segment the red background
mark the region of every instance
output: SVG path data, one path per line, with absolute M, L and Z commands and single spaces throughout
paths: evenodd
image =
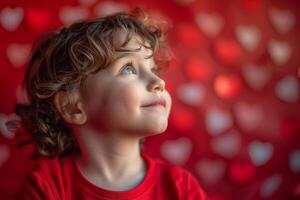
M 21 85 L 32 44 L 42 32 L 58 28 L 81 18 L 102 16 L 115 10 L 129 10 L 139 5 L 156 18 L 168 21 L 171 28 L 168 38 L 176 58 L 171 64 L 166 81 L 173 100 L 173 105 L 168 129 L 166 133 L 146 139 L 145 150 L 150 154 L 181 166 L 191 171 L 208 194 L 213 199 L 300 199 L 300 133 L 299 84 L 300 72 L 299 55 L 300 49 L 299 44 L 299 3 L 295 0 L 277 1 L 263 0 L 207 0 L 99 1 L 95 0 L 41 1 L 34 0 L 22 1 L 1 0 L 0 5 L 0 35 L 1 39 L 0 84 L 0 199 L 13 199 L 25 173 L 32 167 L 33 163 L 29 158 L 32 148 L 27 146 L 20 150 L 15 146 L 23 137 L 15 134 L 4 126 L 5 122 L 15 117 L 12 115 L 14 103 L 26 101 Z

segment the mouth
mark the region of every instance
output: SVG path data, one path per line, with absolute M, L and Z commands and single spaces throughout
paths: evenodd
M 148 104 L 141 106 L 144 107 L 154 107 L 159 106 L 166 107 L 166 100 L 162 98 L 160 98 Z

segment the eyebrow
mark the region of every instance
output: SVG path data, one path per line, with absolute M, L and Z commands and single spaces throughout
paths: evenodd
M 130 52 L 123 52 L 125 53 L 120 53 L 117 57 L 116 55 L 115 61 L 127 56 L 130 56 L 134 53 Z
M 140 51 L 142 48 L 142 46 L 139 46 L 141 47 L 135 49 L 129 50 L 121 49 L 117 49 L 116 52 L 123 52 L 121 53 L 117 56 L 116 57 L 114 60 L 117 61 L 117 60 L 122 58 L 126 56 L 129 56 L 135 53 Z M 153 54 L 150 56 L 145 57 L 145 59 L 151 58 L 153 55 Z

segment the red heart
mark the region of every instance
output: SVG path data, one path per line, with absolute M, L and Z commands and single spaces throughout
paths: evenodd
M 210 76 L 212 72 L 212 67 L 207 61 L 196 58 L 191 58 L 193 59 L 189 59 L 186 64 L 186 71 L 187 75 L 190 80 L 196 80 L 205 81 L 209 80 Z
M 171 124 L 172 122 L 172 127 L 173 127 L 177 130 L 185 132 L 189 130 L 192 130 L 195 124 L 195 117 L 193 113 L 193 112 L 190 111 L 183 108 L 178 108 L 178 105 L 177 108 L 172 111 L 174 112 L 171 112 L 170 121 Z
M 238 57 L 240 57 L 241 51 L 241 50 L 236 40 L 232 39 L 223 39 L 225 38 L 217 40 L 214 47 L 215 53 L 220 60 L 226 64 L 232 64 L 237 61 Z
M 229 74 L 231 75 L 219 75 L 215 78 L 214 83 L 214 89 L 218 96 L 222 97 L 220 98 L 230 99 L 235 98 L 240 92 L 242 87 L 242 83 L 240 78 L 238 75 L 234 74 Z
M 192 25 L 179 25 L 177 30 L 177 34 L 180 41 L 186 45 L 190 47 L 198 47 L 200 42 L 203 40 L 201 39 L 203 39 L 199 30 L 196 26 Z
M 261 0 L 241 0 L 242 4 L 246 10 L 251 11 L 257 11 L 261 6 Z
M 50 11 L 45 9 L 31 8 L 32 9 L 28 9 L 26 19 L 29 26 L 33 29 L 37 31 L 42 31 L 46 29 L 47 29 L 48 26 L 50 21 Z
M 237 183 L 241 184 L 246 182 L 249 181 L 254 174 L 255 173 L 255 169 L 251 162 L 245 161 L 236 161 L 230 165 L 229 171 L 231 179 Z

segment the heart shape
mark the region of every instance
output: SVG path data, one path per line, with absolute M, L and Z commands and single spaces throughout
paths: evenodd
M 262 3 L 262 1 L 260 0 L 241 0 L 241 2 L 243 6 L 247 11 L 251 11 L 252 12 L 257 11 L 260 7 L 261 9 Z
M 246 64 L 242 69 L 242 74 L 245 80 L 250 87 L 254 90 L 259 90 L 263 88 L 270 79 L 271 77 L 271 70 L 267 68 L 264 66 L 260 66 L 253 64 Z
M 299 95 L 299 87 L 297 79 L 294 75 L 287 75 L 278 82 L 275 87 L 275 93 L 276 95 L 279 99 L 289 103 L 293 103 L 297 102 Z
M 217 36 L 220 32 L 224 25 L 224 21 L 220 14 L 216 13 L 209 13 L 211 14 L 205 13 L 201 13 L 196 16 L 196 22 L 197 24 L 200 28 L 208 37 L 212 38 Z
M 94 12 L 96 16 L 100 17 L 116 13 L 118 12 L 127 11 L 129 10 L 128 6 L 126 4 L 114 2 L 112 1 L 102 1 L 97 4 L 94 9 Z
M 190 82 L 192 83 L 186 83 L 179 86 L 177 90 L 177 95 L 178 99 L 187 104 L 193 106 L 199 106 L 201 103 L 203 99 L 205 94 L 205 90 L 204 86 L 199 83 L 195 82 Z
M 234 109 L 236 117 L 236 119 L 241 129 L 246 132 L 255 130 L 259 125 L 259 124 L 263 122 L 265 116 L 264 114 L 263 107 L 259 105 L 255 104 L 249 104 L 245 102 L 239 102 L 235 104 Z
M 225 171 L 226 164 L 224 161 L 220 160 L 204 159 L 202 159 L 198 161 L 195 166 L 197 174 L 199 174 L 199 175 L 204 182 L 211 185 L 212 184 L 214 184 L 218 182 L 223 178 Z
M 273 154 L 273 145 L 270 143 L 265 143 L 258 141 L 254 141 L 249 145 L 248 150 L 249 154 L 252 161 L 255 166 L 260 166 L 266 164 L 271 158 Z
M 248 51 L 255 51 L 258 46 L 261 39 L 261 33 L 257 26 L 253 25 L 240 25 L 236 27 L 235 32 L 237 38 L 242 47 Z
M 239 184 L 243 184 L 249 181 L 253 176 L 255 172 L 255 168 L 254 167 L 250 162 L 246 161 L 236 161 L 231 164 L 229 169 L 230 177 L 233 181 Z
M 18 28 L 22 21 L 24 17 L 24 9 L 21 7 L 19 7 L 13 8 L 6 7 L 2 9 L 0 16 L 0 21 L 5 30 L 10 31 L 14 31 Z
M 80 6 L 75 7 L 71 6 L 64 6 L 60 9 L 59 13 L 59 17 L 62 22 L 65 26 L 67 26 L 75 22 L 86 18 L 89 16 L 89 12 L 88 9 L 85 8 Z
M 196 121 L 195 114 L 189 110 L 185 109 L 187 108 L 182 108 L 178 106 L 175 108 L 174 108 L 172 113 L 171 111 L 170 122 L 171 124 L 176 130 L 184 132 L 192 130 L 194 128 Z
M 177 165 L 184 165 L 188 160 L 190 156 L 192 149 L 192 145 L 191 141 L 187 138 L 178 138 L 177 140 L 169 141 L 165 141 L 161 146 L 161 155 L 169 161 Z
M 241 50 L 236 40 L 230 38 L 224 39 L 226 38 L 224 38 L 216 40 L 214 47 L 214 52 L 219 60 L 221 60 L 224 64 L 231 65 L 237 62 L 239 57 L 241 56 Z
M 8 138 L 9 139 L 13 139 L 15 136 L 16 131 L 20 128 L 21 124 L 21 120 L 19 116 L 13 113 L 9 115 L 8 115 L 1 113 L 0 114 L 0 131 L 4 137 Z
M 290 58 L 292 53 L 292 49 L 290 45 L 286 42 L 285 41 L 281 41 L 271 40 L 268 45 L 268 51 L 273 62 L 277 65 L 282 65 L 287 63 Z
M 280 175 L 276 174 L 269 177 L 262 183 L 260 190 L 260 195 L 262 199 L 264 199 L 272 197 L 277 189 L 278 189 L 282 182 L 282 177 Z
M 20 44 L 13 43 L 9 44 L 6 50 L 7 57 L 11 64 L 15 67 L 20 67 L 25 65 L 28 60 L 29 56 L 30 56 L 31 46 L 27 44 Z
M 202 81 L 206 81 L 210 80 L 210 79 L 212 72 L 213 67 L 212 67 L 210 63 L 209 63 L 203 59 L 195 58 L 191 58 L 193 59 L 189 59 L 185 65 L 187 67 L 185 67 L 188 78 L 192 80 Z
M 218 96 L 225 99 L 231 99 L 236 98 L 239 94 L 241 90 L 242 86 L 242 82 L 239 76 L 240 75 L 234 74 L 219 74 L 221 75 L 217 75 L 215 79 L 213 84 L 214 88 L 215 91 Z
M 294 26 L 295 26 L 296 20 L 294 15 L 288 10 L 282 10 L 275 8 L 271 8 L 269 11 L 269 18 L 271 23 L 277 32 L 281 34 L 286 34 L 290 31 L 291 31 Z
M 226 158 L 231 158 L 235 157 L 238 153 L 241 147 L 241 139 L 240 134 L 236 131 L 230 131 L 229 133 L 213 138 L 211 142 L 211 147 L 214 153 L 215 153 Z
M 196 48 L 198 48 L 200 43 L 202 43 L 203 39 L 203 37 L 200 32 L 198 28 L 193 24 L 189 24 L 187 23 L 185 24 L 181 24 L 176 27 L 176 29 L 178 40 L 179 41 L 185 45 L 189 47 Z M 185 52 L 187 50 L 181 50 Z
M 230 113 L 224 110 L 220 109 L 216 107 L 211 107 L 213 108 L 208 109 L 206 113 L 205 118 L 206 125 L 208 132 L 212 135 L 218 135 L 226 130 L 231 126 L 233 122 Z
M 50 10 L 42 8 L 29 8 L 26 13 L 26 20 L 28 24 L 33 30 L 38 31 L 42 31 L 46 30 L 49 26 L 51 15 Z
M 289 158 L 289 162 L 291 171 L 295 173 L 299 172 L 300 170 L 300 150 L 296 150 L 292 152 L 291 151 Z

